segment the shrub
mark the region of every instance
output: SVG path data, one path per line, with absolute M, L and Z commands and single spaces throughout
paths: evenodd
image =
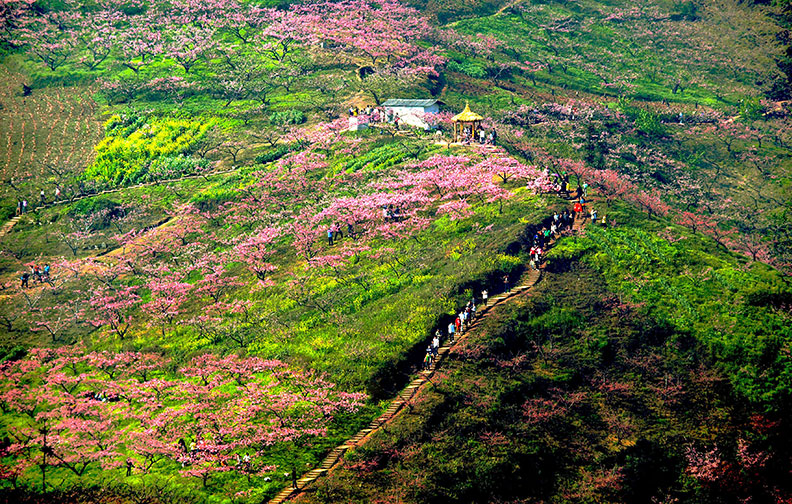
M 125 211 L 118 202 L 106 198 L 98 197 L 94 197 L 81 200 L 75 203 L 68 212 L 68 215 L 72 217 L 81 216 L 90 216 L 92 223 L 91 228 L 94 230 L 101 230 L 109 226 L 112 220 L 121 217 Z
M 452 60 L 447 65 L 447 69 L 450 71 L 461 73 L 474 78 L 484 79 L 487 75 L 486 70 L 480 66 L 474 63 L 466 61 L 458 62 Z
M 270 117 L 270 122 L 275 125 L 281 126 L 301 124 L 306 121 L 306 117 L 301 111 L 294 109 L 289 109 L 289 110 L 273 113 Z
M 287 154 L 291 151 L 291 148 L 287 146 L 282 146 L 277 148 L 270 150 L 256 156 L 255 161 L 258 164 L 266 164 L 279 159 Z
M 682 19 L 689 21 L 695 21 L 699 19 L 698 11 L 699 9 L 698 5 L 691 0 L 685 1 L 677 1 L 674 5 L 675 16 L 671 19 L 677 20 Z
M 175 156 L 169 156 L 156 159 L 151 162 L 146 177 L 147 181 L 163 180 L 176 178 L 192 174 L 200 173 L 208 170 L 211 166 L 211 161 L 204 159 L 198 159 L 180 154 Z
M 23 346 L 17 345 L 9 349 L 0 349 L 0 353 L 3 356 L 0 358 L 0 362 L 5 362 L 16 361 L 21 359 L 27 355 L 27 349 Z
M 750 122 L 762 119 L 766 110 L 757 98 L 745 98 L 740 100 L 739 105 L 739 116 L 743 121 Z
M 13 206 L 9 204 L 4 206 L 0 210 L 0 221 L 5 222 L 11 219 L 15 215 Z
M 634 123 L 636 128 L 639 132 L 649 136 L 661 136 L 665 133 L 665 129 L 661 122 L 661 117 L 654 110 L 641 108 L 631 105 L 628 99 L 621 97 L 618 102 L 617 109 L 628 117 Z
M 199 210 L 204 211 L 212 210 L 224 203 L 236 199 L 238 195 L 237 191 L 232 189 L 208 189 L 198 194 L 197 194 L 191 199 L 191 203 L 195 205 Z

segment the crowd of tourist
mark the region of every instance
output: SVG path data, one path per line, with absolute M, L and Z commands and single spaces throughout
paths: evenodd
M 395 123 L 398 127 L 399 117 L 390 109 L 377 108 L 369 106 L 362 109 L 356 106 L 354 106 L 349 108 L 349 117 L 362 117 L 371 123 L 381 123 L 385 122 L 390 123 Z
M 20 277 L 21 283 L 20 288 L 29 288 L 29 282 L 31 278 L 37 283 L 49 282 L 50 278 L 50 266 L 47 262 L 43 267 L 35 264 L 30 266 L 30 271 L 23 272 Z
M 400 207 L 391 204 L 387 205 L 383 205 L 382 210 L 383 218 L 385 222 L 400 222 L 402 217 Z
M 19 199 L 17 203 L 16 211 L 16 215 L 18 216 L 23 214 L 27 212 L 28 207 L 28 203 L 27 199 Z
M 342 227 L 340 223 L 337 222 L 330 225 L 326 230 L 328 242 L 328 246 L 333 246 L 335 242 L 343 238 L 344 234 L 343 235 Z M 345 223 L 347 234 L 350 238 L 355 238 L 354 225 L 347 220 Z
M 19 216 L 28 212 L 29 206 L 29 202 L 27 198 L 18 198 L 15 213 L 15 215 Z M 42 187 L 39 194 L 39 205 L 43 206 L 50 202 L 47 200 L 45 191 Z M 57 186 L 54 190 L 54 198 L 52 202 L 56 202 L 60 200 L 61 193 L 61 189 Z
M 598 220 L 598 211 L 592 208 L 586 213 L 585 206 L 587 205 L 586 196 L 588 185 L 584 183 L 579 191 L 580 197 L 576 199 L 572 211 L 565 209 L 561 212 L 555 211 L 549 223 L 534 231 L 529 251 L 531 269 L 538 270 L 544 259 L 544 254 L 551 241 L 557 239 L 565 230 L 571 230 L 576 219 L 591 219 L 592 224 L 596 224 Z M 448 343 L 453 344 L 457 336 L 461 335 L 471 325 L 477 314 L 476 299 L 475 297 L 470 300 L 462 311 L 448 325 L 445 336 Z M 438 357 L 440 345 L 444 335 L 441 329 L 437 329 L 431 342 L 428 346 L 421 366 L 423 370 L 429 370 Z M 509 293 L 512 287 L 508 273 L 503 277 L 504 293 Z M 489 299 L 489 291 L 485 289 L 481 292 L 480 301 L 481 305 L 487 306 Z M 605 215 L 601 219 L 602 226 L 606 224 Z
M 456 336 L 464 333 L 466 329 L 470 327 L 477 315 L 476 297 L 470 299 L 466 305 L 447 326 L 446 338 L 449 344 L 455 343 Z M 443 338 L 443 334 L 442 330 L 438 328 L 435 333 L 433 339 L 427 347 L 423 362 L 422 369 L 426 370 L 430 369 L 438 357 L 440 345 Z M 485 303 L 488 297 L 488 293 L 485 289 L 482 293 L 482 301 Z
M 478 129 L 474 135 L 472 128 L 467 127 L 462 130 L 461 140 L 463 144 L 468 144 L 477 143 L 483 145 L 495 145 L 497 138 L 497 132 L 494 130 L 486 131 L 483 129 Z

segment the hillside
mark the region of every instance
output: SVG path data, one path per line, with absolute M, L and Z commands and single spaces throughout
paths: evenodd
M 790 7 L 786 2 L 668 1 L 367 2 L 136 2 L 10 1 L 0 5 L 0 164 L 2 168 L 0 254 L 0 494 L 6 502 L 136 502 L 257 503 L 271 499 L 304 473 L 324 476 L 300 482 L 296 502 L 788 502 L 792 452 L 787 436 L 792 386 L 792 180 Z M 447 349 L 447 327 L 470 300 L 504 291 L 504 281 L 531 284 L 504 299 Z M 381 107 L 390 97 L 440 100 L 442 112 L 423 117 L 437 133 L 393 122 Z M 497 134 L 493 142 L 455 142 L 453 117 L 467 105 L 485 119 L 475 127 Z M 437 330 L 443 334 L 443 359 L 421 375 L 426 348 Z M 537 234 L 582 202 L 574 230 L 561 226 L 545 239 Z

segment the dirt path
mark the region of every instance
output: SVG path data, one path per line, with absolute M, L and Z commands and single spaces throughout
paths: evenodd
M 3 225 L 0 229 L 0 240 L 7 234 L 11 231 L 11 230 L 21 218 L 21 216 L 16 216 L 11 219 L 5 223 Z
M 237 169 L 230 169 L 203 174 L 189 175 L 177 178 L 145 183 L 105 190 L 95 193 L 81 195 L 72 199 L 64 199 L 37 206 L 28 211 L 28 212 L 41 210 L 63 204 L 73 203 L 88 198 L 115 193 L 126 190 L 137 188 L 164 184 L 197 178 L 208 177 L 234 172 Z M 0 240 L 11 231 L 14 226 L 19 222 L 22 216 L 17 216 L 4 223 L 0 231 Z
M 395 418 L 426 383 L 430 382 L 437 368 L 441 366 L 449 353 L 451 346 L 446 342 L 440 347 L 438 357 L 432 367 L 428 370 L 418 372 L 417 376 L 391 402 L 385 412 L 376 419 L 367 427 L 361 430 L 329 453 L 318 467 L 306 473 L 298 480 L 296 489 L 288 486 L 270 500 L 268 504 L 278 504 L 298 496 L 310 485 L 333 469 L 339 466 L 345 453 L 350 449 L 361 445 L 374 434 Z M 466 331 L 457 338 L 461 340 L 466 338 L 469 333 L 477 328 L 493 311 L 497 307 L 528 292 L 541 280 L 542 271 L 529 269 L 522 279 L 520 284 L 509 291 L 494 297 L 490 298 L 488 305 L 479 309 L 479 315 Z M 581 217 L 575 220 L 572 227 L 573 233 L 577 233 L 582 229 L 585 218 Z

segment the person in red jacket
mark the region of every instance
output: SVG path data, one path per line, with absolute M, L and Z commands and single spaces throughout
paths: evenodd
M 573 221 L 576 219 L 578 215 L 582 214 L 583 208 L 581 203 L 580 202 L 576 202 L 573 208 Z

